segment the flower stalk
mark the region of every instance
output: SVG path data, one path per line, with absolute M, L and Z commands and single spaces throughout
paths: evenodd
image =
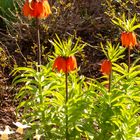
M 41 65 L 41 59 L 42 51 L 40 41 L 40 30 L 39 19 L 37 17 L 36 19 L 37 33 L 37 40 L 38 54 L 38 65 Z M 40 66 L 38 69 L 39 73 L 40 71 Z
M 133 32 L 122 32 L 121 34 L 121 38 L 122 46 L 126 47 L 128 50 L 128 73 L 130 69 L 130 63 L 131 65 L 130 58 L 130 53 L 131 49 L 133 49 L 137 44 L 136 34 Z
M 112 91 L 111 90 L 112 77 L 112 66 L 110 69 L 109 79 L 109 83 L 108 92 Z
M 128 47 L 128 74 L 130 70 L 130 62 L 131 64 L 130 55 L 130 47 Z
M 65 107 L 66 111 L 65 109 L 66 113 L 66 117 L 65 115 L 66 119 L 66 130 L 65 134 L 66 136 L 66 140 L 69 140 L 68 131 L 68 109 L 67 105 L 68 99 L 68 73 L 66 71 L 65 76 L 65 80 L 66 90 L 66 94 L 65 105 L 66 109 Z
M 41 59 L 42 51 L 40 43 L 40 29 L 39 31 L 40 25 L 40 20 L 38 19 L 43 19 L 48 17 L 51 13 L 52 14 L 49 3 L 48 4 L 48 0 L 26 0 L 23 6 L 23 10 L 22 8 L 24 16 L 31 17 L 29 18 L 34 18 L 36 19 L 37 33 L 37 39 L 38 55 L 38 65 L 41 65 Z M 38 68 L 39 73 L 40 72 L 40 68 Z

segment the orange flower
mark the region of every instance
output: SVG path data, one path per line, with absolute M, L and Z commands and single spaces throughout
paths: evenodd
M 137 43 L 136 36 L 134 32 L 122 32 L 121 34 L 121 38 L 122 46 L 126 47 L 130 47 L 131 48 L 135 46 L 136 44 L 137 46 Z
M 61 69 L 64 73 L 66 70 L 66 59 L 64 57 L 60 56 L 58 56 L 55 60 L 53 65 L 53 69 L 56 68 L 60 73 Z
M 76 69 L 77 67 L 77 62 L 75 57 L 74 56 L 66 57 L 67 58 L 60 56 L 58 56 L 55 60 L 53 65 L 53 69 L 56 69 L 60 72 L 61 71 L 65 73 L 71 72 L 72 71 Z
M 48 0 L 31 0 L 31 2 L 28 1 L 30 0 L 26 0 L 25 5 L 24 3 L 23 10 L 24 16 L 29 16 L 37 18 L 47 18 L 51 13 L 50 6 L 48 2 Z
M 69 58 L 68 56 L 67 63 L 67 70 L 68 72 L 72 71 L 77 68 L 77 62 L 75 57 L 74 56 L 70 56 Z
M 111 61 L 109 60 L 104 60 L 101 66 L 101 72 L 104 74 L 109 75 L 111 73 L 112 65 Z

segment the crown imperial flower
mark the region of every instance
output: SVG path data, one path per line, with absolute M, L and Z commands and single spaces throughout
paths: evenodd
M 109 75 L 111 73 L 112 65 L 111 61 L 109 60 L 104 60 L 102 64 L 101 65 L 101 72 L 106 75 Z
M 65 73 L 71 72 L 72 71 L 76 69 L 77 67 L 77 62 L 75 57 L 73 56 L 66 57 L 58 56 L 55 60 L 53 65 L 53 69 L 56 69 L 60 72 L 61 71 Z
M 136 44 L 137 46 L 137 43 L 136 36 L 134 32 L 122 32 L 121 34 L 121 38 L 122 46 L 126 47 L 130 47 L 131 48 L 135 46 Z
M 51 13 L 50 6 L 48 2 L 48 0 L 26 0 L 26 1 L 23 7 L 23 12 L 24 16 L 28 16 L 38 18 L 47 18 Z

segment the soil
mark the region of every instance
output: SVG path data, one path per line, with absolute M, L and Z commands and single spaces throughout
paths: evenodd
M 4 125 L 9 125 L 10 127 L 14 127 L 13 122 L 14 121 L 16 120 L 15 110 L 15 106 L 13 100 L 14 102 L 14 94 L 12 92 L 10 85 L 7 85 L 7 84 L 6 80 L 1 79 L 0 82 L 0 129 L 2 129 L 6 126 Z

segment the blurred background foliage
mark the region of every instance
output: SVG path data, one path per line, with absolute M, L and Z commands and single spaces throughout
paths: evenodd
M 111 19 L 118 17 L 125 13 L 127 17 L 132 18 L 136 13 L 138 23 L 140 19 L 140 0 L 49 0 L 51 8 L 53 14 L 48 18 L 40 21 L 41 35 L 41 42 L 43 50 L 42 58 L 43 60 L 43 64 L 47 64 L 47 56 L 52 53 L 53 49 L 51 45 L 48 40 L 54 38 L 56 33 L 61 38 L 66 38 L 69 36 L 74 36 L 76 40 L 79 36 L 82 40 L 82 41 L 87 43 L 83 54 L 77 54 L 78 64 L 81 68 L 80 74 L 83 74 L 87 76 L 93 76 L 97 77 L 101 74 L 98 72 L 100 60 L 104 58 L 104 54 L 100 51 L 100 42 L 106 43 L 106 40 L 111 41 L 116 44 L 116 43 L 120 42 L 120 31 L 117 26 L 112 24 Z M 0 3 L 0 40 L 0 45 L 1 49 L 5 52 L 5 55 L 0 56 L 1 61 L 6 58 L 8 64 L 4 62 L 0 64 L 3 75 L 8 75 L 12 68 L 18 66 L 26 66 L 33 65 L 36 60 L 36 52 L 37 50 L 35 38 L 36 38 L 36 30 L 35 23 L 34 19 L 29 19 L 23 16 L 22 9 L 23 4 L 24 0 L 1 0 Z M 136 52 L 140 52 L 137 48 Z M 138 34 L 140 31 L 136 30 Z

